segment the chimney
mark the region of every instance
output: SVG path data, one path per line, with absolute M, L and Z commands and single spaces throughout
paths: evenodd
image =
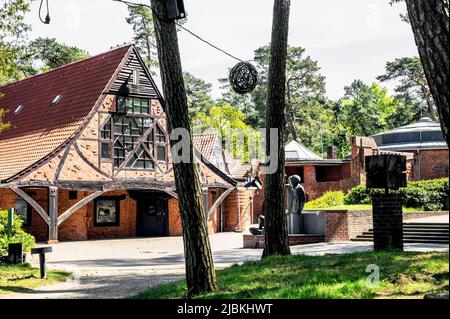
M 327 159 L 337 159 L 337 148 L 335 146 L 331 145 L 327 148 Z

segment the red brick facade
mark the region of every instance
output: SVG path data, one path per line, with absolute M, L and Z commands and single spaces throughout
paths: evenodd
M 174 172 L 165 113 L 162 104 L 162 96 L 147 72 L 136 48 L 132 45 L 116 49 L 108 53 L 66 66 L 44 74 L 10 85 L 15 89 L 8 96 L 7 109 L 13 110 L 38 90 L 47 92 L 41 99 L 28 101 L 30 106 L 43 108 L 41 114 L 55 117 L 48 123 L 33 115 L 28 105 L 21 114 L 11 118 L 11 129 L 0 137 L 0 209 L 13 208 L 19 195 L 30 205 L 35 203 L 41 207 L 40 212 L 48 215 L 43 218 L 33 208 L 30 227 L 24 227 L 39 240 L 81 240 L 107 238 L 132 237 L 138 235 L 182 235 L 181 220 L 174 179 Z M 244 230 L 251 222 L 253 206 L 253 191 L 237 187 L 239 183 L 218 166 L 196 153 L 195 157 L 202 187 L 205 192 L 205 210 L 209 210 L 226 190 L 234 189 L 208 218 L 208 232 Z M 95 222 L 95 206 L 100 197 L 115 197 L 117 220 L 102 225 Z M 123 92 L 122 88 L 129 86 L 128 79 L 135 78 L 141 84 L 130 92 Z M 132 114 L 124 115 L 119 111 L 119 100 L 125 103 L 129 114 L 129 106 L 133 104 Z M 48 110 L 51 102 L 57 94 L 63 94 L 64 98 L 58 106 Z M 53 92 L 62 77 L 70 84 Z M 80 98 L 80 93 L 88 90 L 92 101 L 86 101 Z M 96 69 L 96 76 L 83 77 L 86 72 L 92 72 L 93 64 Z M 74 212 L 70 209 L 84 199 L 82 206 Z M 76 199 L 69 199 L 69 190 L 77 192 Z M 30 130 L 31 123 L 37 125 L 40 130 Z M 168 208 L 155 212 L 155 206 Z M 147 197 L 145 192 L 152 192 L 155 197 Z M 49 196 L 49 191 L 59 196 Z M 146 223 L 137 222 L 144 218 Z M 158 230 L 151 229 L 157 224 Z M 95 85 L 97 90 L 89 90 Z
M 124 196 L 124 200 L 120 200 L 120 221 L 118 226 L 95 226 L 94 221 L 94 200 L 79 209 L 59 226 L 59 240 L 68 241 L 94 239 L 135 237 L 137 221 L 137 201 L 131 197 L 127 191 L 117 191 L 106 192 L 102 196 L 106 197 L 115 196 Z M 252 211 L 253 192 L 245 189 L 236 189 L 228 196 L 208 223 L 208 229 L 210 233 L 221 232 L 221 225 L 225 231 L 241 231 L 246 230 L 250 223 Z M 168 203 L 168 230 L 170 236 L 182 236 L 182 225 L 178 202 L 176 198 L 169 198 Z M 31 224 L 23 229 L 35 236 L 38 241 L 48 241 L 48 226 L 37 212 L 32 209 Z M 81 191 L 77 192 L 77 200 L 69 200 L 69 190 L 58 190 L 59 216 L 76 203 L 92 193 Z M 9 189 L 0 189 L 0 211 L 13 207 L 19 196 Z M 48 190 L 43 188 L 26 189 L 32 197 L 44 210 L 48 210 Z M 209 209 L 213 204 L 213 191 L 208 192 L 209 202 Z M 220 215 L 224 217 L 223 224 L 220 220 Z
M 414 152 L 414 161 L 415 165 L 414 174 L 412 179 L 417 180 L 422 180 L 449 177 L 449 150 L 422 150 L 419 152 Z
M 327 211 L 325 215 L 325 242 L 333 242 L 346 241 L 349 237 L 348 224 L 347 211 Z
M 364 185 L 366 181 L 365 166 L 365 157 L 380 153 L 375 140 L 369 137 L 360 137 L 356 136 L 350 138 L 351 150 L 351 155 L 344 161 L 335 164 L 331 164 L 325 160 L 319 160 L 315 162 L 299 162 L 291 163 L 287 162 L 285 170 L 287 177 L 294 175 L 299 175 L 302 179 L 302 183 L 308 196 L 308 200 L 312 200 L 322 195 L 328 191 L 341 191 L 346 192 L 352 188 L 360 184 Z M 399 153 L 407 157 L 407 176 L 408 180 L 420 180 L 440 178 L 449 176 L 449 154 L 448 150 L 422 150 L 419 152 L 405 152 Z M 263 214 L 264 198 L 264 188 L 262 189 L 255 195 L 254 216 L 254 223 L 256 223 L 259 215 Z M 261 173 L 260 177 L 263 185 L 264 186 L 264 167 L 260 165 L 259 169 Z

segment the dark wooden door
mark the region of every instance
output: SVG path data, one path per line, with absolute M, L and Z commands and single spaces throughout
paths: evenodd
M 167 199 L 159 198 L 158 197 L 149 195 L 149 196 L 139 198 L 137 205 L 137 236 L 146 237 L 159 237 L 168 235 L 168 214 Z

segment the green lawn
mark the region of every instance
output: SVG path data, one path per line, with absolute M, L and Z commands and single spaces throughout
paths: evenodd
M 72 274 L 63 271 L 51 270 L 47 271 L 47 279 L 40 279 L 40 272 L 38 268 L 32 268 L 29 264 L 15 265 L 4 264 L 0 263 L 0 294 L 19 292 L 28 292 L 40 286 L 51 284 L 64 281 Z
M 197 298 L 239 299 L 244 298 L 256 299 L 263 298 L 275 299 L 348 298 L 368 299 L 379 298 L 423 298 L 424 293 L 448 291 L 449 273 L 449 257 L 447 253 L 372 252 L 341 255 L 311 256 L 296 255 L 284 257 L 272 257 L 256 262 L 249 262 L 218 271 L 217 275 L 220 288 L 219 292 L 201 295 Z M 141 299 L 151 299 L 182 298 L 186 297 L 187 290 L 184 280 L 154 288 L 135 297 Z M 367 276 L 366 267 L 373 264 L 378 265 L 380 270 L 380 281 L 378 286 L 371 286 L 367 284 Z
M 372 205 L 368 204 L 368 205 L 363 204 L 353 205 L 341 205 L 332 207 L 322 208 L 317 208 L 308 206 L 308 203 L 306 203 L 305 208 L 305 210 L 372 210 Z M 403 211 L 406 212 L 416 212 L 421 210 L 417 208 L 403 207 Z

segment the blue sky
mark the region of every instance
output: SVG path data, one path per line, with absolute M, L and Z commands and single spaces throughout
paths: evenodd
M 382 74 L 386 62 L 399 57 L 417 55 L 417 51 L 410 26 L 400 20 L 399 14 L 406 11 L 404 4 L 389 6 L 389 0 L 291 0 L 290 32 L 289 41 L 291 46 L 302 46 L 313 59 L 318 61 L 322 73 L 326 78 L 328 97 L 335 98 L 342 96 L 344 86 L 350 84 L 352 80 L 357 78 L 367 82 L 373 81 L 377 75 Z M 40 22 L 38 16 L 39 0 L 32 3 L 32 11 L 26 19 L 33 27 L 31 38 L 42 36 L 54 37 L 59 41 L 85 49 L 91 54 L 101 53 L 119 44 L 132 41 L 132 29 L 125 21 L 127 10 L 125 5 L 109 0 L 49 0 L 50 10 L 52 20 L 50 25 L 45 25 Z M 270 42 L 273 0 L 185 0 L 188 17 L 187 27 L 204 38 L 242 59 L 252 59 L 254 49 Z M 184 70 L 213 84 L 213 94 L 216 98 L 220 93 L 218 78 L 226 76 L 227 70 L 235 64 L 234 60 L 207 46 L 182 30 L 179 35 L 183 66 Z

